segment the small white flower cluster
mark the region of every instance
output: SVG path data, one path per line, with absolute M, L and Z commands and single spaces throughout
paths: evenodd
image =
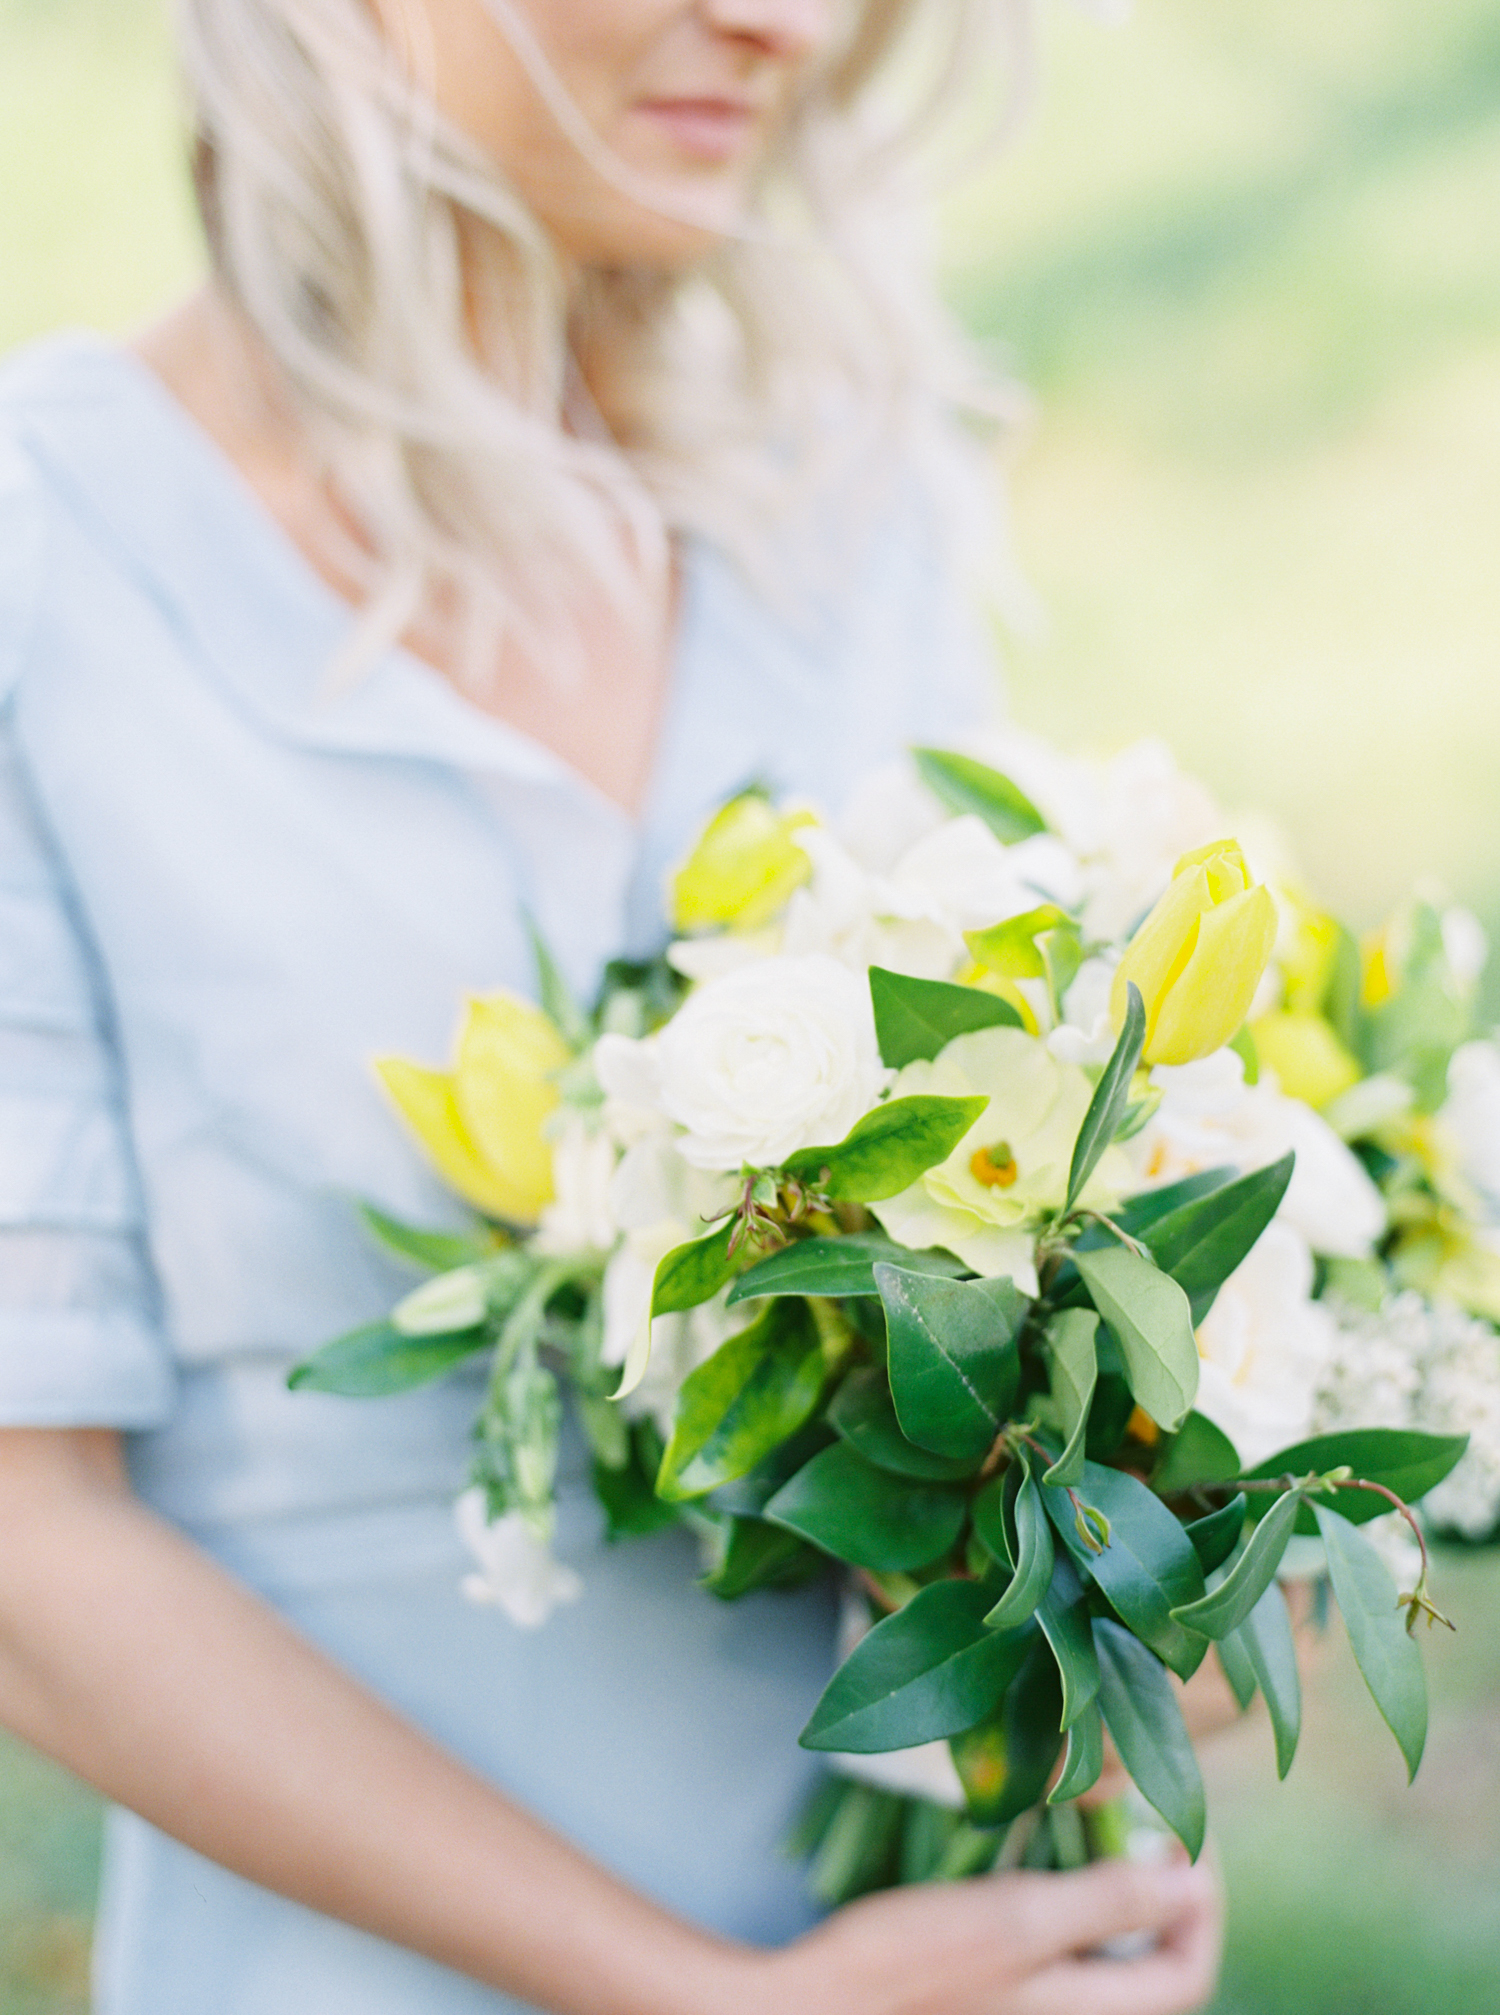
M 1365 1311 L 1331 1299 L 1326 1305 L 1333 1321 L 1332 1349 L 1324 1367 L 1313 1413 L 1316 1432 L 1359 1426 L 1405 1427 L 1438 1434 L 1468 1434 L 1469 1450 L 1451 1474 L 1422 1500 L 1422 1516 L 1429 1527 L 1453 1529 L 1472 1539 L 1483 1539 L 1500 1526 L 1500 1336 L 1488 1325 L 1454 1308 L 1433 1305 L 1409 1290 L 1391 1297 L 1378 1312 Z

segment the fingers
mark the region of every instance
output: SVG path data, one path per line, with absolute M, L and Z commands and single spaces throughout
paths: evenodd
M 1210 1870 L 1194 1870 L 1192 1884 L 1185 1886 L 1181 1910 L 1161 1926 L 1155 1948 L 1136 1959 L 1118 1960 L 1090 1957 L 1065 1959 L 1034 1975 L 1027 1983 L 1016 2015 L 1058 2015 L 1160 2015 L 1187 2015 L 1204 2007 L 1214 1992 L 1221 1957 L 1222 1915 L 1217 1884 Z
M 999 1878 L 1008 1885 L 1025 1884 L 1025 1889 L 1010 1889 L 1009 1898 L 1018 1915 L 1017 1928 L 1033 1968 L 1090 1954 L 1110 1940 L 1137 1931 L 1164 1937 L 1205 1913 L 1217 1919 L 1217 1886 L 1211 1870 L 1181 1861 L 1161 1866 L 1139 1866 L 1121 1862 L 1100 1863 L 1071 1873 Z

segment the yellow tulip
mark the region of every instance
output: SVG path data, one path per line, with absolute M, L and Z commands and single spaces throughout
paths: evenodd
M 685 933 L 727 926 L 737 931 L 752 931 L 769 922 L 811 875 L 811 862 L 790 835 L 814 821 L 810 812 L 780 814 L 758 791 L 749 791 L 730 801 L 710 820 L 688 858 L 670 877 L 670 909 L 675 930 Z
M 1260 1062 L 1275 1072 L 1282 1091 L 1320 1111 L 1360 1081 L 1363 1071 L 1322 1015 L 1279 1010 L 1258 1018 L 1250 1028 Z
M 551 1020 L 520 997 L 499 992 L 471 1000 L 459 1039 L 456 1066 L 452 1072 L 434 1071 L 397 1056 L 377 1059 L 375 1067 L 385 1087 L 447 1182 L 484 1213 L 518 1224 L 533 1224 L 553 1197 L 552 1150 L 544 1126 L 560 1101 L 554 1078 L 572 1054 Z
M 1277 933 L 1276 907 L 1266 887 L 1252 884 L 1239 844 L 1229 839 L 1190 853 L 1178 863 L 1171 885 L 1133 938 L 1115 975 L 1110 1007 L 1117 1028 L 1124 1025 L 1128 985 L 1133 982 L 1142 994 L 1148 1020 L 1144 1061 L 1175 1066 L 1206 1056 L 1230 1041 L 1243 1022 L 1271 954 Z
M 1280 891 L 1290 927 L 1282 927 L 1279 958 L 1285 984 L 1285 1006 L 1295 1013 L 1317 1013 L 1325 1002 L 1334 975 L 1340 940 L 1340 926 L 1335 918 L 1308 905 L 1301 897 L 1284 889 Z

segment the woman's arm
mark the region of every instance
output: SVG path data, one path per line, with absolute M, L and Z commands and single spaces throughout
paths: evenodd
M 1197 2006 L 1212 1988 L 1217 1919 L 1211 1881 L 1198 1871 L 1100 1868 L 1063 1878 L 1012 1877 L 874 1899 L 781 1953 L 761 1953 L 691 1928 L 621 1884 L 385 1708 L 129 1493 L 115 1436 L 104 1431 L 0 1431 L 0 1721 L 185 1844 L 258 1883 L 561 2015 L 910 2015 L 1046 2015 L 1085 2005 L 1096 2015 L 1166 2015 Z M 1074 1958 L 1115 1933 L 1140 1927 L 1165 1934 L 1155 1955 L 1125 1964 Z

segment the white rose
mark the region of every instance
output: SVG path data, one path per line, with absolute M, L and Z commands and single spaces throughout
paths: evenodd
M 471 1602 L 496 1605 L 521 1629 L 536 1629 L 546 1622 L 555 1607 L 577 1600 L 583 1592 L 582 1580 L 573 1570 L 557 1562 L 529 1520 L 520 1511 L 510 1511 L 493 1523 L 489 1522 L 486 1492 L 477 1486 L 463 1493 L 455 1503 L 455 1521 L 462 1541 L 478 1563 L 478 1571 L 463 1578 L 462 1593 Z
M 565 1255 L 588 1250 L 607 1251 L 615 1241 L 617 1229 L 609 1198 L 618 1149 L 609 1135 L 575 1112 L 567 1114 L 553 1145 L 554 1199 L 543 1211 L 531 1249 L 544 1254 Z
M 1456 1143 L 1463 1175 L 1495 1209 L 1500 1209 L 1500 1048 L 1491 1040 L 1469 1042 L 1456 1050 L 1449 1068 L 1449 1095 L 1440 1117 Z
M 1201 1372 L 1196 1408 L 1229 1435 L 1246 1466 L 1253 1466 L 1280 1449 L 1307 1437 L 1312 1428 L 1315 1400 L 1338 1341 L 1331 1313 L 1311 1297 L 1315 1269 L 1307 1245 L 1290 1225 L 1275 1220 L 1222 1288 L 1197 1333 Z
M 656 1038 L 661 1110 L 685 1130 L 678 1151 L 693 1167 L 730 1171 L 745 1165 L 777 1168 L 801 1147 L 837 1143 L 876 1101 L 887 1076 L 879 1059 L 867 983 L 830 957 L 770 958 L 703 985 Z

